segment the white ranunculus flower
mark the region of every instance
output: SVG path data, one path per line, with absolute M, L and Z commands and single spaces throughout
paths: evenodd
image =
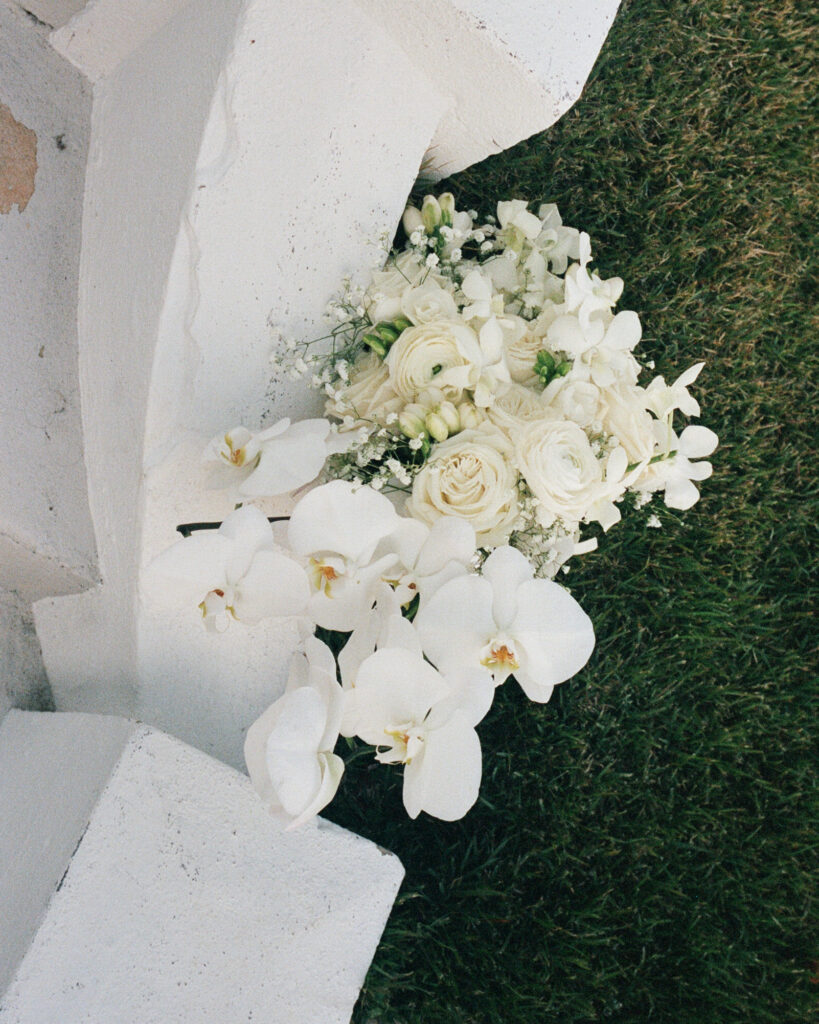
M 589 658 L 594 646 L 594 633 L 591 621 L 568 592 L 553 582 L 534 578 L 532 566 L 520 552 L 508 546 L 497 547 L 484 564 L 481 576 L 473 575 L 457 578 L 444 585 L 416 617 L 415 626 L 426 656 L 445 674 L 461 671 L 466 667 L 482 666 L 491 672 L 497 686 L 513 673 L 529 698 L 541 702 L 548 701 L 555 686 L 580 670 Z
M 604 432 L 615 437 L 626 451 L 630 463 L 648 463 L 654 453 L 655 443 L 654 421 L 646 407 L 646 392 L 640 387 L 621 384 L 601 389 L 599 414 Z
M 401 301 L 401 310 L 404 316 L 415 325 L 424 324 L 439 320 L 448 320 L 456 318 L 458 314 L 457 306 L 452 295 L 435 281 L 428 279 L 422 283 L 405 291 Z
M 346 417 L 353 417 L 353 424 L 341 430 L 359 429 L 363 424 L 375 422 L 383 426 L 389 413 L 399 413 L 406 403 L 394 392 L 388 370 L 383 360 L 374 353 L 369 353 L 356 360 L 349 372 L 349 381 L 344 387 L 337 389 L 335 398 L 325 404 L 325 413 L 342 420 Z
M 442 443 L 434 446 L 429 460 L 414 479 L 411 498 L 407 502 L 406 511 L 415 518 L 432 525 L 440 516 L 458 516 L 474 527 L 478 547 L 493 547 L 507 540 L 519 518 L 517 472 L 513 463 L 514 449 L 507 437 L 494 425 L 486 424 L 481 427 L 464 431 Z
M 305 571 L 296 561 L 282 553 L 276 546 L 270 524 L 264 514 L 253 506 L 243 506 L 229 515 L 218 529 L 199 531 L 173 545 L 151 562 L 146 575 L 146 584 L 154 596 L 166 603 L 199 608 L 206 627 L 217 632 L 225 631 L 233 619 L 252 625 L 264 618 L 300 615 L 305 611 L 310 591 Z
M 506 359 L 512 380 L 525 385 L 532 386 L 539 380 L 534 368 L 538 352 L 544 348 L 543 337 L 535 334 L 531 329 L 534 325 L 529 323 L 518 317 L 504 316 L 502 323 L 504 330 L 504 343 L 506 351 Z
M 568 376 L 552 380 L 543 393 L 543 402 L 559 416 L 570 420 L 585 429 L 601 423 L 599 413 L 601 392 L 597 386 L 589 381 L 575 379 L 570 372 Z
M 405 292 L 419 283 L 421 279 L 431 275 L 422 258 L 412 251 L 406 251 L 393 258 L 389 258 L 383 270 L 374 272 L 364 300 L 364 305 L 372 322 L 392 321 L 401 315 L 401 300 Z
M 315 637 L 309 637 L 305 645 L 305 654 L 294 655 L 285 694 L 249 727 L 244 747 L 246 763 L 252 784 L 273 813 L 289 820 L 288 828 L 295 828 L 312 818 L 334 798 L 344 770 L 344 761 L 333 752 L 339 733 L 343 710 L 343 692 L 336 679 L 335 661 L 330 650 Z
M 307 610 L 315 623 L 325 628 L 340 631 L 352 631 L 370 611 L 382 576 L 396 563 L 394 553 L 372 560 L 379 542 L 397 528 L 401 520 L 389 499 L 368 487 L 355 487 L 347 481 L 334 480 L 311 491 L 295 506 L 288 527 L 288 542 L 292 551 L 306 561 L 312 591 Z
M 411 402 L 426 388 L 433 386 L 441 390 L 449 400 L 459 400 L 465 388 L 473 386 L 479 375 L 483 359 L 478 337 L 472 329 L 459 319 L 434 321 L 406 329 L 391 347 L 386 359 L 392 385 L 396 393 L 407 402 Z
M 543 525 L 548 525 L 558 518 L 568 527 L 581 521 L 599 521 L 605 530 L 621 517 L 612 499 L 621 495 L 625 486 L 621 481 L 628 463 L 622 447 L 603 460 L 597 458 L 584 431 L 573 422 L 556 420 L 552 422 L 527 424 L 518 435 L 516 446 L 518 465 L 531 491 L 538 501 Z
M 494 401 L 487 410 L 488 419 L 500 429 L 513 441 L 523 425 L 528 422 L 554 420 L 557 414 L 544 404 L 539 394 L 521 384 L 508 384 L 496 393 Z

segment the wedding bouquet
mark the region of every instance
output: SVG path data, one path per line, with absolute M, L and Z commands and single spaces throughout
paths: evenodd
M 694 482 L 708 478 L 717 436 L 702 425 L 675 431 L 675 413 L 698 417 L 700 408 L 688 390 L 704 364 L 691 366 L 671 385 L 658 375 L 644 387 L 637 383 L 643 368 L 634 353 L 642 332 L 636 312 L 614 310 L 624 287 L 621 278 L 601 279 L 592 269 L 589 235 L 564 226 L 554 204 L 532 213 L 522 199 L 498 203 L 494 218 L 456 210 L 451 193 L 404 211 L 405 245 L 362 285 L 352 285 L 327 309 L 332 325 L 325 337 L 307 343 L 285 338 L 285 356 L 274 358 L 276 372 L 308 377 L 326 396 L 326 418 L 276 424 L 257 433 L 240 426 L 213 440 L 206 451 L 218 486 L 231 487 L 242 505 L 215 531 L 193 535 L 159 557 L 152 571 L 194 582 L 205 626 L 221 631 L 233 620 L 252 623 L 265 616 L 297 616 L 303 627 L 304 650 L 294 656 L 285 693 L 248 730 L 245 752 L 251 779 L 263 798 L 294 827 L 312 817 L 334 797 L 345 766 L 335 749 L 340 735 L 370 745 L 378 762 L 404 764 L 403 799 L 410 817 L 424 811 L 447 821 L 462 817 L 478 797 L 482 760 L 476 728 L 491 706 L 495 687 L 514 677 L 530 699 L 541 702 L 585 664 L 595 644 L 591 621 L 555 576 L 572 558 L 596 548 L 599 533 L 618 523 L 624 506 L 639 509 L 660 491 L 668 508 L 689 509 L 700 497 Z M 317 481 L 295 505 L 288 524 L 272 527 L 252 499 L 295 491 Z M 337 658 L 315 634 L 316 626 L 345 637 Z

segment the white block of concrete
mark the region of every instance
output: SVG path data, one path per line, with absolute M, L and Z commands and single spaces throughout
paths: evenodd
M 361 6 L 382 23 L 442 93 L 449 98 L 449 109 L 440 123 L 428 153 L 429 176 L 440 177 L 454 173 L 549 127 L 577 101 L 617 11 L 620 0 L 469 0 L 360 0 Z
M 40 601 L 34 612 L 57 708 L 133 714 L 239 766 L 245 729 L 281 691 L 296 637 L 291 624 L 264 623 L 250 631 L 239 625 L 216 646 L 187 608 L 170 615 L 137 589 L 143 566 L 175 540 L 179 522 L 222 519 L 233 508 L 230 496 L 207 490 L 199 456 L 208 438 L 242 421 L 251 426 L 286 415 L 316 415 L 323 402 L 318 394 L 293 386 L 270 393 L 270 319 L 308 339 L 324 332 L 323 310 L 347 274 L 382 258 L 445 104 L 390 36 L 349 0 L 334 4 L 264 0 L 179 4 L 150 37 L 111 68 L 109 46 L 120 5 L 99 0 L 54 35 L 56 45 L 95 79 L 92 138 L 84 218 L 80 307 L 80 362 L 90 501 L 100 545 L 101 588 L 77 597 Z M 142 0 L 149 20 L 157 15 L 157 0 Z M 98 32 L 99 50 L 88 41 Z
M 327 823 L 288 834 L 269 816 L 244 776 L 173 739 L 139 724 L 101 716 L 11 712 L 0 730 L 0 908 L 3 920 L 0 948 L 0 1016 L 1 1024 L 202 1024 L 257 1020 L 270 1024 L 338 1024 L 347 1022 L 403 874 L 399 861 L 370 843 Z

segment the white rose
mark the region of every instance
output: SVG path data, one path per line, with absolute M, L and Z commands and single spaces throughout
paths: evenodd
M 500 321 L 503 331 L 506 360 L 512 379 L 522 384 L 534 384 L 538 378 L 534 371 L 534 366 L 537 354 L 544 346 L 542 338 L 535 336 L 531 329 L 533 325 L 519 317 L 505 314 Z
M 449 515 L 461 517 L 475 529 L 477 546 L 494 547 L 507 541 L 517 522 L 519 514 L 516 470 L 513 461 L 514 449 L 509 440 L 496 428 L 488 424 L 481 428 L 466 430 L 433 448 L 432 457 L 414 479 L 412 495 L 405 506 L 408 514 L 431 525 L 441 516 Z
M 348 429 L 358 429 L 364 421 L 374 421 L 383 425 L 389 412 L 400 412 L 404 405 L 403 401 L 395 392 L 391 384 L 388 370 L 382 359 L 372 352 L 356 361 L 350 372 L 348 385 L 336 393 L 336 397 L 326 403 L 325 410 L 326 414 L 342 420 L 349 416 L 354 417 L 355 423 Z
M 413 287 L 428 273 L 428 269 L 421 258 L 411 251 L 405 251 L 394 259 L 390 258 L 383 271 L 374 271 L 371 282 L 363 301 L 368 314 L 373 323 L 381 321 L 392 321 L 401 315 L 401 299 L 405 291 Z
M 458 313 L 457 307 L 454 299 L 450 293 L 442 288 L 434 280 L 425 280 L 422 284 L 405 290 L 401 300 L 401 310 L 405 317 L 415 325 L 424 324 L 443 319 L 454 319 Z
M 496 394 L 494 402 L 489 406 L 487 413 L 489 420 L 513 440 L 524 424 L 534 421 L 543 421 L 556 418 L 557 414 L 545 406 L 539 395 L 530 389 L 519 384 L 510 384 Z
M 449 400 L 459 400 L 465 388 L 473 386 L 478 378 L 482 361 L 481 348 L 476 333 L 459 319 L 437 320 L 406 329 L 392 346 L 385 360 L 395 392 L 407 401 L 413 401 L 426 387 L 433 386 L 441 391 Z
M 560 417 L 570 420 L 585 429 L 600 423 L 600 411 L 601 391 L 596 385 L 588 381 L 574 379 L 570 376 L 552 380 L 543 393 L 544 403 Z
M 517 438 L 516 451 L 519 468 L 540 506 L 542 522 L 547 525 L 559 518 L 568 528 L 583 520 L 599 520 L 605 527 L 620 518 L 612 503 L 612 497 L 618 494 L 606 477 L 608 462 L 611 476 L 622 478 L 624 454 L 621 448 L 619 457 L 600 460 L 595 456 L 585 432 L 573 422 L 558 421 L 544 423 L 534 422 L 524 427 Z
M 615 385 L 601 391 L 600 416 L 605 433 L 614 435 L 626 451 L 630 463 L 639 463 L 646 462 L 654 455 L 655 441 L 654 421 L 646 408 L 646 394 L 642 388 L 626 385 Z

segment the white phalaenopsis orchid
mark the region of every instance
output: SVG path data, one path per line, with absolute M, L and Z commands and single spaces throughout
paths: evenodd
M 424 604 L 438 588 L 450 579 L 467 574 L 476 552 L 476 541 L 474 528 L 463 519 L 447 516 L 437 520 L 430 526 L 413 518 L 402 518 L 394 531 L 382 541 L 377 550 L 376 556 L 394 553 L 397 557 L 396 564 L 387 575 L 394 586 L 399 605 L 407 605 L 420 594 L 420 605 Z
M 229 515 L 217 530 L 200 531 L 178 542 L 155 559 L 149 567 L 146 581 L 156 597 L 182 607 L 199 608 L 207 628 L 223 633 L 233 618 L 251 625 L 265 618 L 301 615 L 307 606 L 310 590 L 306 573 L 300 565 L 277 548 L 269 522 L 262 512 L 253 506 L 243 506 Z
M 291 819 L 288 828 L 295 828 L 314 816 L 333 799 L 344 771 L 344 761 L 332 751 L 338 738 L 343 709 L 343 692 L 336 679 L 335 661 L 329 648 L 316 638 L 307 638 L 304 654 L 294 655 L 285 693 L 249 728 L 245 743 L 245 757 L 251 781 L 261 797 L 277 815 Z
M 372 561 L 378 544 L 398 527 L 400 519 L 389 499 L 367 487 L 355 487 L 346 481 L 334 480 L 313 490 L 300 500 L 291 517 L 288 529 L 288 544 L 294 553 L 306 560 L 312 591 L 307 611 L 316 623 L 325 628 L 347 632 L 354 629 L 371 608 L 379 581 L 398 560 L 392 552 Z
M 350 440 L 338 438 L 327 419 L 309 419 L 293 423 L 286 417 L 265 430 L 254 433 L 241 425 L 211 440 L 204 454 L 205 460 L 214 463 L 212 471 L 212 485 L 218 487 L 236 486 L 239 494 L 251 497 L 270 497 L 288 493 L 314 480 L 320 472 L 328 455 L 343 449 Z
M 526 558 L 513 547 L 497 547 L 484 564 L 481 576 L 473 575 L 452 580 L 439 589 L 414 620 L 426 656 L 447 675 L 465 665 L 489 669 L 498 686 L 513 672 L 528 698 L 539 702 L 548 701 L 555 685 L 568 679 L 584 666 L 594 647 L 594 633 L 591 621 L 567 591 L 551 581 L 534 578 L 532 567 Z
M 403 801 L 408 814 L 414 819 L 423 810 L 432 816 L 449 821 L 460 819 L 476 801 L 480 785 L 482 762 L 480 743 L 475 728 L 491 706 L 493 691 L 491 677 L 479 668 L 463 670 L 451 682 L 424 660 L 417 642 L 406 646 L 382 647 L 363 661 L 357 669 L 354 687 L 346 692 L 346 709 L 342 730 L 344 734 L 357 735 L 365 742 L 378 747 L 377 758 L 381 763 L 404 763 Z

